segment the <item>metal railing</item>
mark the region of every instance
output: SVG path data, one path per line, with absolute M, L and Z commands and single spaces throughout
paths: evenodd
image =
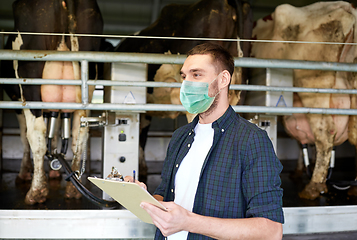
M 82 103 L 63 103 L 35 102 L 29 101 L 24 103 L 12 101 L 0 101 L 0 108 L 15 109 L 21 109 L 25 108 L 36 109 L 76 109 L 99 110 L 132 111 L 185 111 L 182 105 L 164 104 L 117 104 L 113 103 L 95 104 L 88 102 L 88 85 L 147 87 L 180 87 L 182 83 L 144 82 L 133 82 L 102 80 L 88 80 L 88 62 L 117 62 L 132 63 L 165 64 L 182 64 L 187 57 L 183 55 L 154 54 L 107 52 L 70 52 L 21 50 L 20 51 L 6 50 L 0 50 L 0 60 L 41 61 L 77 61 L 81 62 L 81 80 L 38 79 L 18 78 L 20 79 L 0 78 L 0 84 L 43 84 L 66 85 L 80 85 L 82 92 Z M 357 64 L 349 63 L 320 62 L 308 61 L 265 59 L 245 58 L 235 58 L 235 67 L 262 68 L 279 68 L 332 71 L 340 71 L 357 72 Z M 357 115 L 357 109 L 340 109 L 281 107 L 247 106 L 233 106 L 235 111 L 243 113 L 247 112 L 279 114 L 280 115 L 295 113 L 330 114 L 345 115 Z M 231 85 L 231 89 L 235 90 L 258 91 L 299 92 L 322 93 L 357 94 L 357 89 L 336 89 L 314 88 L 280 87 L 245 85 Z

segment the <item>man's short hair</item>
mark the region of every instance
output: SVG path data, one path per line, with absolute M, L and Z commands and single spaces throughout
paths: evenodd
M 217 73 L 222 72 L 220 71 L 226 70 L 230 73 L 231 77 L 233 76 L 234 68 L 234 60 L 232 55 L 223 47 L 217 44 L 209 42 L 208 42 L 196 46 L 190 50 L 187 54 L 187 56 L 199 54 L 203 54 L 201 55 L 207 54 L 212 56 L 213 63 L 215 64 L 217 69 Z

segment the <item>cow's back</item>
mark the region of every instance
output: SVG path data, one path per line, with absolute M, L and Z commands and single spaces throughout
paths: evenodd
M 231 6 L 225 1 L 202 0 L 194 4 L 186 5 L 171 4 L 164 7 L 158 19 L 151 25 L 137 35 L 142 36 L 179 37 L 216 38 L 232 38 L 238 34 L 238 19 L 237 9 Z M 179 53 L 184 54 L 193 47 L 206 41 L 199 40 L 145 39 L 130 39 L 125 40 L 119 44 L 115 51 L 124 52 L 134 52 L 163 53 L 169 51 L 174 54 Z M 236 49 L 236 42 L 220 42 L 225 47 L 229 49 L 234 45 Z M 238 56 L 237 50 L 231 53 L 235 56 Z

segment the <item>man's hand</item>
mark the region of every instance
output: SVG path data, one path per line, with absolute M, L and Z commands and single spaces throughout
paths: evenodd
M 149 203 L 142 202 L 140 206 L 148 212 L 152 219 L 154 224 L 159 228 L 161 232 L 164 236 L 168 236 L 175 233 L 183 230 L 188 231 L 187 226 L 189 226 L 189 218 L 192 213 L 178 205 L 173 202 L 161 202 L 161 204 L 167 208 L 167 211 L 162 210 L 159 208 Z
M 159 228 L 161 232 L 165 237 L 184 230 L 190 232 L 204 235 L 216 239 L 262 239 L 266 240 L 271 239 L 273 240 L 282 239 L 282 224 L 268 219 L 259 217 L 253 218 L 227 219 L 203 216 L 191 212 L 172 202 L 159 202 L 168 209 L 165 211 L 149 203 L 142 202 L 140 206 L 148 212 L 152 219 L 154 224 Z
M 135 179 L 135 183 L 138 184 L 138 185 L 146 190 L 147 190 L 147 188 L 146 184 Z M 124 181 L 129 182 L 134 182 L 134 180 L 133 176 L 125 176 L 124 179 Z

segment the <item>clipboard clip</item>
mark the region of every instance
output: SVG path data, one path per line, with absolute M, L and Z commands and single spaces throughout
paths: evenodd
M 121 176 L 121 174 L 117 169 L 116 167 L 112 166 L 112 170 L 110 174 L 108 175 L 106 179 L 115 180 L 124 181 L 124 178 L 122 174 Z

